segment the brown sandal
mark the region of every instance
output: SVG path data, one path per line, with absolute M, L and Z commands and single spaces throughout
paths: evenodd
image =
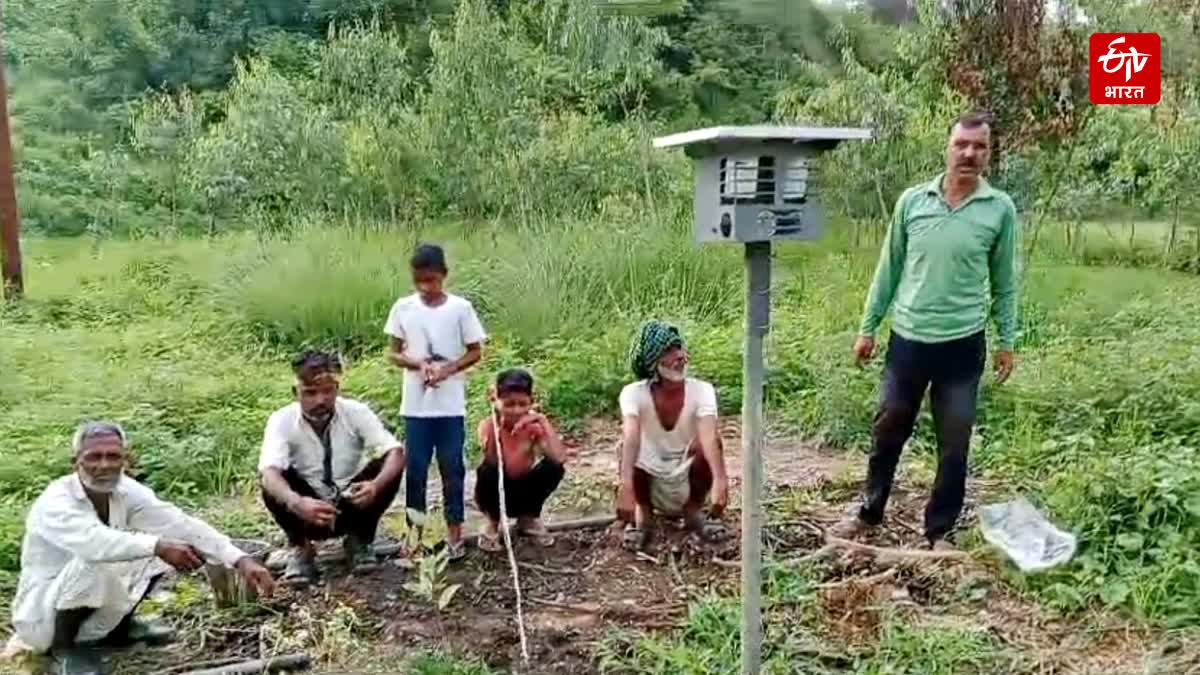
M 491 534 L 484 532 L 479 534 L 477 541 L 477 545 L 480 550 L 494 553 L 502 550 L 502 545 L 501 540 L 502 534 L 498 532 Z
M 522 528 L 518 531 L 520 535 L 529 537 L 538 545 L 542 547 L 548 547 L 553 546 L 555 539 L 549 532 L 545 525 L 539 522 L 538 528 Z

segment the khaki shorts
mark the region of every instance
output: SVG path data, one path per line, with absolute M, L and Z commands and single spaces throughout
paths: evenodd
M 685 505 L 690 497 L 690 489 L 689 474 L 686 470 L 669 477 L 663 477 L 651 475 L 650 488 L 651 503 L 656 511 L 667 516 L 681 516 Z

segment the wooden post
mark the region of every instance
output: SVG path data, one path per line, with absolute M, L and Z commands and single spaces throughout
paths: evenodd
M 743 385 L 742 432 L 742 540 L 741 544 L 743 621 L 741 634 L 742 648 L 742 675 L 758 675 L 761 668 L 761 646 L 763 633 L 761 614 L 762 572 L 761 547 L 763 472 L 762 454 L 764 434 L 763 406 L 764 388 L 764 339 L 769 329 L 771 244 L 767 242 L 746 243 L 745 254 L 747 281 L 746 313 Z
M 3 41 L 3 27 L 0 21 L 0 257 L 2 257 L 2 274 L 3 298 L 10 300 L 20 298 L 23 294 L 23 280 L 21 254 L 19 240 L 20 224 L 16 198 L 12 150 L 7 103 L 7 88 L 5 75 Z

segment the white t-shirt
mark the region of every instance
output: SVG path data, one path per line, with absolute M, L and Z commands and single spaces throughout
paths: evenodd
M 691 462 L 687 460 L 687 452 L 696 437 L 699 418 L 716 417 L 718 412 L 715 389 L 710 383 L 688 377 L 685 381 L 685 396 L 682 410 L 674 428 L 670 430 L 664 429 L 655 408 L 648 379 L 631 383 L 623 388 L 619 400 L 622 416 L 636 416 L 640 421 L 640 446 L 636 466 L 654 476 L 662 478 L 673 478 L 689 469 Z
M 484 342 L 486 334 L 471 303 L 467 299 L 448 293 L 443 303 L 435 307 L 427 306 L 416 293 L 398 300 L 391 309 L 385 327 L 385 333 L 404 341 L 406 353 L 413 358 L 425 359 L 432 353 L 454 362 L 464 355 L 468 344 Z M 457 417 L 466 415 L 466 373 L 457 373 L 431 388 L 426 388 L 419 371 L 405 369 L 403 377 L 401 415 L 409 417 Z
M 322 497 L 333 497 L 333 490 L 324 484 L 324 443 L 304 417 L 299 402 L 294 402 L 272 413 L 265 428 L 258 467 L 260 471 L 266 468 L 285 470 L 292 467 Z M 329 424 L 332 480 L 340 489 L 345 490 L 350 482 L 369 462 L 368 447 L 380 453 L 402 446 L 398 441 L 383 425 L 381 421 L 368 405 L 356 400 L 338 397 L 335 402 L 333 417 Z

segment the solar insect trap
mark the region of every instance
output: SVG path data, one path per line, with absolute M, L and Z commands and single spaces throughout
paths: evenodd
M 683 147 L 694 164 L 694 211 L 696 240 L 701 243 L 740 242 L 745 248 L 747 286 L 743 377 L 742 442 L 743 472 L 741 564 L 743 609 L 742 642 L 742 675 L 758 675 L 761 667 L 761 547 L 763 471 L 763 340 L 769 328 L 771 242 L 812 240 L 821 237 L 826 219 L 820 200 L 820 184 L 817 158 L 847 140 L 866 140 L 872 137 L 868 129 L 814 127 L 743 126 L 700 129 L 654 139 L 654 147 Z

